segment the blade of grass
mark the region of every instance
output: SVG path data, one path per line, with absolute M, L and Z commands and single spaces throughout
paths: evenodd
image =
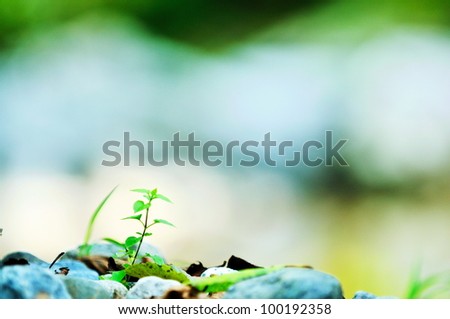
M 439 298 L 443 294 L 450 292 L 450 272 L 444 272 L 428 276 L 429 277 L 422 278 L 421 271 L 421 264 L 422 263 L 418 262 L 413 269 L 411 276 L 409 287 L 406 294 L 406 298 L 411 299 Z
M 438 296 L 442 294 L 448 293 L 450 290 L 450 273 L 446 272 L 442 272 L 428 277 L 422 281 L 421 285 L 420 294 L 420 298 L 443 298 Z
M 112 194 L 116 189 L 118 186 L 117 184 L 109 193 L 100 203 L 94 211 L 90 218 L 86 232 L 84 237 L 84 241 L 82 246 L 85 253 L 89 246 L 89 242 L 92 235 L 93 228 L 95 221 L 103 207 L 106 203 Z
M 422 285 L 420 277 L 421 277 L 421 263 L 417 262 L 415 266 L 413 268 L 411 275 L 410 282 L 406 296 L 407 299 L 412 299 L 416 298 L 419 294 Z

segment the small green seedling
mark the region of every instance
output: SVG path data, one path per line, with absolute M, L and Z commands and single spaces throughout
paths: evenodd
M 144 189 L 134 189 L 133 192 L 141 193 L 145 200 L 137 200 L 133 205 L 133 214 L 127 217 L 123 218 L 123 220 L 136 220 L 142 225 L 142 231 L 134 233 L 138 236 L 129 236 L 123 243 L 111 238 L 104 238 L 104 240 L 123 248 L 116 256 L 121 258 L 126 257 L 129 263 L 124 266 L 127 268 L 133 266 L 136 262 L 138 258 L 140 249 L 143 242 L 144 238 L 153 235 L 148 229 L 157 224 L 166 224 L 164 225 L 175 226 L 165 219 L 153 219 L 151 222 L 149 216 L 149 211 L 153 201 L 159 199 L 172 203 L 170 199 L 163 195 L 158 193 L 156 188 L 152 190 Z M 124 270 L 113 272 L 111 278 L 116 281 L 122 282 L 128 273 Z M 164 259 L 157 255 L 147 253 L 146 256 L 150 257 L 154 262 L 156 264 L 160 266 L 164 265 Z

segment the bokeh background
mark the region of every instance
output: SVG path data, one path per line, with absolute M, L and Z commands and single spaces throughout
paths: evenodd
M 376 1 L 287 0 L 243 1 L 180 0 L 127 1 L 85 0 L 51 1 L 0 0 L 0 229 L 0 257 L 15 250 L 27 251 L 50 261 L 60 252 L 80 245 L 91 213 L 113 186 L 120 185 L 102 211 L 95 226 L 93 240 L 109 237 L 123 239 L 137 230 L 137 224 L 119 219 L 129 215 L 136 196 L 130 189 L 156 187 L 175 203 L 155 205 L 154 215 L 172 221 L 178 228 L 157 227 L 148 241 L 158 246 L 168 260 L 182 266 L 200 260 L 207 265 L 217 265 L 234 254 L 258 265 L 286 264 L 307 264 L 340 278 L 347 298 L 360 288 L 380 295 L 404 296 L 413 268 L 420 263 L 424 275 L 450 270 L 450 214 L 449 209 L 450 173 L 450 2 L 444 0 Z M 200 141 L 261 140 L 268 131 L 276 141 L 292 140 L 297 146 L 310 139 L 323 140 L 326 130 L 333 130 L 335 138 L 349 139 L 342 152 L 350 167 L 272 167 L 262 164 L 253 168 L 192 166 L 140 167 L 134 162 L 132 166 L 103 167 L 102 144 L 109 140 L 122 140 L 124 130 L 140 142 L 168 140 L 178 131 L 184 136 L 193 131 Z

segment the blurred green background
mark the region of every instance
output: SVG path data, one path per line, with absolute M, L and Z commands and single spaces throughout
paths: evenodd
M 156 206 L 156 212 L 178 225 L 176 229 L 159 229 L 150 239 L 173 262 L 185 265 L 200 260 L 209 265 L 219 264 L 233 254 L 259 265 L 286 263 L 308 264 L 339 277 L 347 298 L 360 289 L 383 295 L 404 295 L 412 268 L 420 262 L 425 275 L 450 269 L 449 161 L 450 143 L 450 2 L 442 0 L 422 1 L 307 1 L 205 1 L 120 1 L 88 0 L 48 1 L 0 0 L 0 229 L 0 256 L 15 250 L 29 251 L 49 261 L 59 252 L 80 245 L 91 211 L 116 184 L 120 186 L 100 216 L 93 236 L 123 238 L 135 230 L 135 225 L 119 219 L 128 215 L 135 197 L 128 189 L 155 186 L 176 204 Z M 102 144 L 109 140 L 121 140 L 125 130 L 141 142 L 168 140 L 177 132 L 186 137 L 191 131 L 202 141 L 261 140 L 268 131 L 276 141 L 291 140 L 298 146 L 310 139 L 323 141 L 326 130 L 332 130 L 337 138 L 349 139 L 342 151 L 350 167 L 269 167 L 263 164 L 253 168 L 190 166 L 102 167 Z

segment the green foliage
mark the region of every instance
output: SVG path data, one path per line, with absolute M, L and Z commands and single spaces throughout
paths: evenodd
M 155 262 L 148 262 L 146 263 L 142 263 L 128 266 L 125 270 L 126 274 L 133 277 L 137 278 L 141 278 L 149 276 L 156 276 L 165 279 L 170 279 L 178 281 L 184 283 L 189 281 L 188 277 L 182 272 L 179 271 L 176 267 L 172 265 L 162 264 L 162 265 Z
M 158 224 L 159 223 L 174 227 L 175 227 L 174 225 L 166 220 L 162 219 L 155 219 L 153 220 L 154 224 Z
M 134 256 L 136 252 L 136 251 L 133 246 L 137 243 L 139 242 L 139 238 L 134 236 L 131 236 L 126 238 L 126 239 L 123 243 L 111 238 L 103 238 L 104 241 L 108 242 L 117 246 L 121 249 L 115 253 L 114 257 L 121 258 L 125 258 L 130 262 Z
M 133 204 L 133 208 L 134 214 L 124 218 L 125 219 L 133 219 L 138 221 L 142 226 L 143 230 L 135 233 L 140 237 L 131 236 L 126 239 L 125 244 L 125 248 L 129 248 L 133 245 L 138 244 L 137 248 L 134 254 L 131 258 L 131 265 L 134 265 L 138 256 L 140 248 L 145 237 L 153 235 L 148 230 L 152 226 L 160 223 L 172 226 L 174 226 L 173 224 L 167 221 L 160 219 L 154 219 L 153 222 L 149 222 L 149 210 L 152 204 L 152 201 L 156 199 L 160 199 L 165 201 L 171 203 L 170 199 L 159 193 L 156 188 L 152 190 L 144 189 L 135 189 L 131 191 L 143 194 L 144 200 L 138 200 Z M 140 212 L 145 210 L 145 214 L 135 214 Z M 144 221 L 142 220 L 144 217 Z
M 406 298 L 411 299 L 431 299 L 435 298 L 439 299 L 444 298 L 450 298 L 450 272 L 446 272 L 440 273 L 423 278 L 421 276 L 420 266 L 416 266 L 412 274 L 410 282 L 409 288 L 406 294 Z
M 125 269 L 123 270 L 116 271 L 112 273 L 110 278 L 109 279 L 114 281 L 121 282 L 125 279 L 126 275 L 126 273 Z
M 126 238 L 124 243 L 111 238 L 104 238 L 104 240 L 121 248 L 117 253 L 115 257 L 127 259 L 128 263 L 125 265 L 126 269 L 113 273 L 110 279 L 122 282 L 126 281 L 126 276 L 131 276 L 139 278 L 144 268 L 139 264 L 135 265 L 144 238 L 153 235 L 148 229 L 157 224 L 163 224 L 174 227 L 174 225 L 168 221 L 163 219 L 154 219 L 150 222 L 149 215 L 149 211 L 153 201 L 158 198 L 165 201 L 171 203 L 170 199 L 159 193 L 156 188 L 151 190 L 145 189 L 135 189 L 131 191 L 142 194 L 144 200 L 138 200 L 133 203 L 133 214 L 121 219 L 124 220 L 136 220 L 141 224 L 142 230 L 137 232 L 133 235 Z M 170 265 L 164 265 L 164 259 L 154 254 L 145 254 L 152 259 L 154 263 L 146 263 L 147 273 L 153 271 L 152 275 L 156 275 L 162 277 L 170 275 L 174 272 Z M 177 278 L 183 274 L 179 275 L 173 274 Z M 167 273 L 163 273 L 162 266 Z M 178 279 L 184 280 L 182 277 Z
M 147 253 L 146 256 L 150 257 L 156 264 L 161 266 L 165 264 L 165 262 L 163 258 L 155 254 L 151 254 Z
M 80 246 L 79 251 L 79 255 L 82 256 L 86 256 L 90 254 L 90 251 L 92 247 L 93 246 L 89 243 L 91 238 L 94 225 L 97 218 L 100 212 L 106 203 L 118 186 L 115 186 L 109 193 L 100 203 L 94 211 L 90 218 L 86 232 L 84 238 L 83 244 Z

